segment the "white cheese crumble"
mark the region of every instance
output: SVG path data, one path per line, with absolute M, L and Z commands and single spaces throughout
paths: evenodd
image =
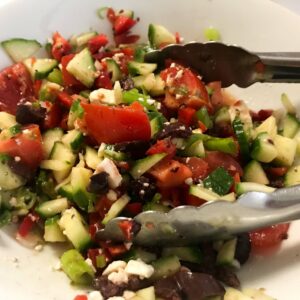
M 107 197 L 110 201 L 116 201 L 117 199 L 117 193 L 115 191 L 111 190 L 110 189 L 106 195 Z
M 123 297 L 119 296 L 114 296 L 107 299 L 108 300 L 125 300 Z
M 14 160 L 17 162 L 21 161 L 21 157 L 17 156 L 16 157 L 15 155 Z
M 119 270 L 120 269 L 125 269 L 126 265 L 126 262 L 125 261 L 117 260 L 109 264 L 103 272 L 102 275 L 107 275 L 111 273 Z
M 99 291 L 93 291 L 88 294 L 88 299 L 91 300 L 102 300 L 104 299 L 102 295 Z
M 104 159 L 104 160 L 99 163 L 96 169 L 95 173 L 100 173 L 104 171 L 104 172 L 108 173 L 109 177 L 108 178 L 108 182 L 109 186 L 113 189 L 118 187 L 121 183 L 122 179 L 122 177 L 113 161 L 107 158 Z
M 104 89 L 105 88 L 100 88 L 100 89 L 92 91 L 89 96 L 91 103 L 100 102 L 100 103 L 104 103 L 112 105 L 118 104 L 115 97 L 115 93 L 114 90 Z
M 186 179 L 185 182 L 187 185 L 192 185 L 193 183 L 193 179 L 190 177 Z
M 135 292 L 127 290 L 126 289 L 123 293 L 122 297 L 126 300 L 128 300 L 134 297 L 136 294 Z
M 128 283 L 128 274 L 124 269 L 120 269 L 116 272 L 113 272 L 108 275 L 108 280 L 109 280 L 115 284 L 118 285 L 120 285 L 124 283 Z
M 39 244 L 37 246 L 36 245 L 34 249 L 36 250 L 34 251 L 38 251 L 39 252 L 43 250 L 43 245 Z
M 126 269 L 125 267 L 125 272 L 129 273 L 128 274 L 140 276 L 142 278 L 150 278 L 153 273 L 154 273 L 154 269 L 153 266 L 147 264 L 140 260 L 130 260 L 127 264 Z

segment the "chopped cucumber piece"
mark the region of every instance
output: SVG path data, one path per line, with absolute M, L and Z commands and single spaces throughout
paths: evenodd
M 51 73 L 50 72 L 47 78 L 48 81 L 55 83 L 62 86 L 63 84 L 63 79 L 61 70 L 57 68 L 54 68 Z
M 206 136 L 208 137 L 203 139 L 205 140 L 203 141 L 205 149 L 213 151 L 219 151 L 235 156 L 238 154 L 238 148 L 236 143 L 234 139 L 231 137 L 224 138 L 210 137 Z
M 74 126 L 76 119 L 80 119 L 82 118 L 84 114 L 84 110 L 81 105 L 80 102 L 80 100 L 75 100 L 72 104 L 72 105 L 69 112 L 68 118 L 67 125 L 69 129 L 74 129 L 75 125 Z
M 295 115 L 296 113 L 296 109 L 294 105 L 292 103 L 287 95 L 288 94 L 283 93 L 281 96 L 281 101 L 288 114 Z
M 34 79 L 42 79 L 46 78 L 51 71 L 58 65 L 58 61 L 54 59 L 42 58 L 35 59 L 31 58 L 29 58 L 23 61 L 23 62 L 26 67 L 31 75 L 33 80 Z
M 150 263 L 158 258 L 156 254 L 145 250 L 139 247 L 137 247 L 133 246 L 129 251 L 125 253 L 125 254 L 122 258 L 123 261 L 124 259 L 127 263 L 130 260 L 137 260 L 139 259 L 146 263 Z
M 72 151 L 79 151 L 84 141 L 84 138 L 83 133 L 76 129 L 73 130 L 69 131 L 63 136 L 61 140 L 66 146 L 70 147 Z
M 154 85 L 149 92 L 151 96 L 157 96 L 164 95 L 165 91 L 165 86 L 166 84 L 164 80 L 162 79 L 160 75 L 155 75 L 155 83 Z
M 219 167 L 209 174 L 209 176 L 204 179 L 203 183 L 205 188 L 209 189 L 216 193 L 220 195 L 224 195 L 228 193 L 233 183 L 233 178 L 229 174 L 223 167 Z
M 15 62 L 19 62 L 25 60 L 25 59 L 30 57 L 34 54 L 41 48 L 41 44 L 37 41 L 35 40 L 31 40 L 20 38 L 14 38 L 1 42 L 2 46 L 6 52 L 12 59 Z
M 241 194 L 253 191 L 270 193 L 276 190 L 275 189 L 275 188 L 262 184 L 251 182 L 241 182 L 236 184 L 236 191 L 237 195 L 241 195 Z
M 162 255 L 162 257 L 175 255 L 180 259 L 178 260 L 194 263 L 201 264 L 203 261 L 203 255 L 201 249 L 198 247 L 191 246 L 189 247 L 167 247 L 163 248 Z
M 199 139 L 192 144 L 187 147 L 180 153 L 184 156 L 192 157 L 193 156 L 203 158 L 201 157 L 205 157 L 205 151 L 203 141 L 200 139 Z
M 86 32 L 79 35 L 73 36 L 71 37 L 70 42 L 73 47 L 77 48 L 77 50 L 82 48 L 82 47 L 86 46 L 89 40 L 97 35 L 97 32 L 91 31 L 93 32 Z
M 16 125 L 17 125 L 16 117 L 13 115 L 3 111 L 1 111 L 0 114 L 0 131 L 10 128 Z
M 68 63 L 67 67 L 67 71 L 71 74 L 79 81 L 87 87 L 89 88 L 93 85 L 95 78 L 95 72 L 96 70 L 94 65 L 94 61 L 90 52 L 87 47 L 80 52 L 76 54 L 72 60 Z
M 144 89 L 149 92 L 153 88 L 156 83 L 156 79 L 154 74 L 153 73 L 149 73 L 151 74 L 137 76 L 132 78 L 134 83 L 134 86 L 137 88 Z
M 237 241 L 237 239 L 235 238 L 225 242 L 221 247 L 219 251 L 217 256 L 216 263 L 219 265 L 232 265 L 235 259 L 235 253 Z
M 73 201 L 73 188 L 71 184 L 69 183 L 64 185 L 60 187 L 59 186 L 58 192 L 61 196 L 65 197 L 70 200 Z
M 130 171 L 131 176 L 136 179 L 138 178 L 150 169 L 160 161 L 168 154 L 165 153 L 161 153 L 157 154 L 151 155 L 147 157 L 136 161 Z
M 300 165 L 296 166 L 294 166 L 289 169 L 285 176 L 285 178 L 284 182 L 285 186 L 290 186 L 300 184 Z
M 122 196 L 112 204 L 112 205 L 102 221 L 102 224 L 106 224 L 112 219 L 118 216 L 129 202 L 130 200 L 129 196 L 125 194 Z
M 295 155 L 296 153 L 297 143 L 295 140 L 285 137 L 278 135 L 276 135 L 273 140 L 273 141 L 278 153 L 274 161 L 274 163 L 275 163 L 282 166 L 286 166 L 288 167 L 292 165 L 294 161 Z
M 151 286 L 143 289 L 141 289 L 136 292 L 136 296 L 141 297 L 141 299 L 146 300 L 156 300 L 155 291 L 154 286 Z
M 219 41 L 221 40 L 221 36 L 219 30 L 215 29 L 217 28 L 211 27 L 209 27 L 204 30 L 204 34 L 205 38 L 209 41 Z
M 282 134 L 284 137 L 293 138 L 296 134 L 299 128 L 299 122 L 295 116 L 291 114 L 287 114 L 284 118 L 282 122 L 283 130 L 282 129 Z
M 274 139 L 274 138 L 277 134 L 277 129 L 276 118 L 273 116 L 271 116 L 264 121 L 257 127 L 255 129 L 256 134 L 258 134 L 264 132 L 268 133 L 271 138 Z
M 264 170 L 259 162 L 252 160 L 246 165 L 244 169 L 244 173 L 243 177 L 244 181 L 252 182 L 266 185 L 269 184 L 269 181 Z
M 210 128 L 212 128 L 212 121 L 209 115 L 206 107 L 204 107 L 200 108 L 196 113 L 196 116 L 198 120 L 202 122 L 205 126 L 205 127 L 209 129 Z
M 62 269 L 71 280 L 73 282 L 77 284 L 85 285 L 91 283 L 93 278 L 94 278 L 95 272 L 92 266 L 91 266 L 85 261 L 83 256 L 76 250 L 75 249 L 71 249 L 71 250 L 66 251 L 62 256 L 60 260 L 61 262 Z
M 167 29 L 164 26 L 155 24 L 150 24 L 148 28 L 148 37 L 150 45 L 153 48 L 160 48 L 160 46 L 170 44 L 174 44 L 176 43 L 176 39 L 174 34 L 173 34 Z
M 191 185 L 193 186 L 190 186 L 189 193 L 190 194 L 206 201 L 213 201 L 218 200 L 231 201 L 229 202 L 235 201 L 235 195 L 234 193 L 230 193 L 226 195 L 222 196 L 219 195 L 210 190 L 200 186 L 195 185 Z
M 102 158 L 99 157 L 97 151 L 94 149 L 88 146 L 86 146 L 85 151 L 84 159 L 87 166 L 92 169 L 95 170 L 100 162 L 102 161 Z
M 128 155 L 126 153 L 114 150 L 114 146 L 112 145 L 106 145 L 105 149 L 104 150 L 104 157 L 106 157 L 112 160 L 119 161 L 124 161 L 128 160 Z
M 151 275 L 151 279 L 155 280 L 168 277 L 178 272 L 181 266 L 180 262 L 177 256 L 166 256 L 168 257 L 163 257 L 151 263 L 154 268 L 154 272 L 152 276 Z
M 268 163 L 275 159 L 277 156 L 278 152 L 271 138 L 268 133 L 264 132 L 260 133 L 259 133 L 253 142 L 252 146 L 251 157 L 256 160 L 264 163 Z
M 62 232 L 58 224 L 59 216 L 55 216 L 51 218 L 50 218 L 45 221 L 44 234 L 44 240 L 47 242 L 63 242 L 67 241 L 66 237 Z
M 55 171 L 64 171 L 66 169 L 66 165 L 65 162 L 59 160 L 51 159 L 49 160 L 43 160 L 40 164 L 40 168 L 43 169 Z
M 57 199 L 43 202 L 35 208 L 35 211 L 41 216 L 45 218 L 51 217 L 66 210 L 69 206 L 68 200 L 65 198 L 59 198 Z
M 109 58 L 105 60 L 107 67 L 108 72 L 111 73 L 111 79 L 113 83 L 121 79 L 122 74 L 119 66 L 115 60 L 111 58 Z
M 157 67 L 157 64 L 151 63 L 142 63 L 134 61 L 130 61 L 129 63 L 128 61 L 128 69 L 129 73 L 133 76 L 138 75 L 147 75 L 154 72 Z
M 79 212 L 73 207 L 64 211 L 58 223 L 61 229 L 73 245 L 77 250 L 82 251 L 88 248 L 91 243 L 91 238 L 87 226 Z
M 43 150 L 45 158 L 48 158 L 52 150 L 55 143 L 55 142 L 60 141 L 63 135 L 63 130 L 60 128 L 55 128 L 47 130 L 43 135 L 42 138 L 43 144 L 42 142 Z
M 233 122 L 232 125 L 236 136 L 240 147 L 240 152 L 242 156 L 242 158 L 246 160 L 249 156 L 249 148 L 248 139 L 246 134 L 244 130 L 244 125 L 241 120 L 241 119 L 236 117 Z
M 214 122 L 217 124 L 227 123 L 231 123 L 231 117 L 229 112 L 229 108 L 227 106 L 223 106 L 225 107 L 222 107 L 215 113 L 214 118 Z

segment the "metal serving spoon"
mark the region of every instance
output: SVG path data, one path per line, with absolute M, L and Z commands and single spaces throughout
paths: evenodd
M 238 233 L 247 232 L 259 228 L 284 222 L 300 219 L 300 185 L 279 189 L 271 193 L 257 192 L 248 192 L 239 197 L 237 201 L 233 203 L 225 201 L 212 201 L 200 207 L 187 206 L 183 206 L 175 208 L 166 213 L 154 211 L 148 211 L 140 213 L 133 219 L 121 217 L 115 218 L 108 222 L 104 229 L 99 230 L 96 234 L 96 240 L 127 241 L 119 225 L 123 221 L 133 221 L 140 225 L 140 230 L 132 236 L 132 242 L 138 244 L 146 246 L 185 245 L 198 244 L 199 241 L 208 240 L 224 239 Z
M 251 53 L 241 47 L 231 46 L 216 42 L 201 43 L 197 42 L 193 42 L 183 45 L 176 44 L 169 45 L 160 50 L 149 51 L 145 56 L 145 62 L 157 63 L 163 67 L 166 59 L 171 59 L 180 62 L 189 67 L 199 72 L 205 82 L 221 81 L 223 87 L 227 87 L 233 84 L 243 87 L 247 87 L 256 82 L 300 82 L 300 52 L 279 52 Z

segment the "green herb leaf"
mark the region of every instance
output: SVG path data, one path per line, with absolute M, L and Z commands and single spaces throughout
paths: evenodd
M 243 159 L 246 160 L 248 159 L 250 154 L 248 140 L 247 136 L 244 129 L 243 122 L 239 119 L 241 118 L 236 117 L 233 122 L 232 125 L 240 147 L 240 152 L 241 154 Z
M 98 9 L 97 12 L 98 17 L 103 20 L 104 18 L 105 20 L 106 13 L 108 9 L 108 7 L 102 7 Z
M 11 221 L 12 215 L 10 211 L 6 209 L 2 211 L 0 211 L 0 228 L 10 223 Z
M 9 131 L 12 136 L 13 136 L 21 132 L 21 125 L 17 124 L 9 128 Z
M 84 114 L 84 110 L 81 106 L 80 104 L 80 100 L 75 100 L 72 105 L 70 109 L 70 111 L 76 115 L 76 117 L 81 118 L 82 118 Z
M 8 155 L 4 153 L 0 153 L 0 163 L 5 164 L 3 163 L 7 163 L 10 159 L 11 157 Z
M 212 189 L 212 191 L 220 195 L 224 195 L 228 193 L 233 183 L 233 178 L 229 174 L 223 167 L 219 167 L 209 174 L 209 176 L 204 179 L 203 183 L 205 188 Z

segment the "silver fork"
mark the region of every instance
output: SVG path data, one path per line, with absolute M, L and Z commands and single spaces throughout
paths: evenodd
M 252 53 L 240 47 L 214 42 L 202 43 L 196 42 L 192 42 L 184 45 L 169 45 L 160 50 L 149 51 L 145 56 L 145 62 L 157 63 L 163 67 L 166 59 L 171 59 L 182 63 L 198 72 L 206 83 L 214 81 L 221 81 L 223 87 L 227 87 L 233 84 L 243 87 L 247 87 L 256 82 L 300 82 L 300 52 L 278 52 Z
M 98 231 L 96 235 L 96 240 L 127 241 L 119 225 L 124 220 L 136 222 L 140 226 L 140 230 L 132 236 L 132 242 L 138 244 L 146 246 L 183 245 L 197 244 L 201 241 L 206 240 L 212 240 L 228 238 L 236 234 L 249 231 L 267 226 L 290 221 L 300 219 L 300 184 L 293 187 L 278 189 L 271 193 L 257 192 L 248 192 L 239 197 L 237 201 L 232 203 L 224 201 L 213 201 L 199 207 L 185 206 L 181 206 L 173 209 L 166 213 L 154 211 L 148 211 L 140 213 L 133 219 L 121 217 L 115 218 L 106 224 L 105 228 Z

